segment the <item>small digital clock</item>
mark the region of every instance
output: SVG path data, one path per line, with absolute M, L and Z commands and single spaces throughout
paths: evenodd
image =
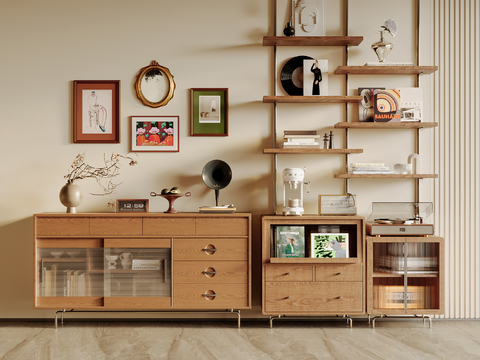
M 122 212 L 143 212 L 147 213 L 148 211 L 149 200 L 147 199 L 118 199 L 117 202 L 116 211 L 117 213 Z

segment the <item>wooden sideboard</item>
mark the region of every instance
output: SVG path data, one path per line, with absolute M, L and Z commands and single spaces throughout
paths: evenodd
M 251 213 L 220 214 L 179 213 L 175 214 L 153 213 L 83 213 L 76 214 L 54 213 L 34 214 L 34 309 L 72 309 L 109 310 L 118 309 L 174 311 L 183 310 L 202 311 L 251 309 Z

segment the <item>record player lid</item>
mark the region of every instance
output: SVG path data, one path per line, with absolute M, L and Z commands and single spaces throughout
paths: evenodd
M 409 221 L 418 221 L 424 224 L 428 218 L 433 214 L 433 202 L 372 202 L 371 215 L 367 218 L 367 222 L 378 222 L 378 220 L 386 221 L 391 220 L 393 223 L 400 220 Z

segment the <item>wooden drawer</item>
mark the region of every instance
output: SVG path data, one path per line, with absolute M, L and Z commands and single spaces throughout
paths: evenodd
M 68 236 L 89 235 L 89 218 L 83 217 L 54 218 L 53 218 L 44 217 L 40 218 L 36 218 L 36 236 Z
M 238 239 L 234 241 L 227 239 L 174 239 L 173 252 L 174 260 L 206 260 L 210 261 L 221 260 L 248 260 L 248 239 Z
M 142 218 L 137 218 L 124 217 L 120 218 L 90 218 L 90 235 L 113 236 L 121 235 L 125 236 L 132 235 L 142 235 Z
M 174 308 L 191 309 L 232 309 L 249 308 L 248 284 L 220 284 L 216 285 L 190 284 L 179 284 L 174 286 L 174 293 L 173 304 Z M 203 296 L 207 294 L 212 295 L 217 295 L 215 296 Z
M 320 265 L 316 265 L 315 268 L 316 281 L 363 281 L 363 266 L 358 264 L 344 265 L 336 265 L 322 264 Z
M 362 282 L 295 282 L 290 283 L 274 282 L 266 283 L 265 296 L 265 309 L 267 313 L 298 313 L 302 312 L 306 315 L 315 314 L 342 314 L 363 313 L 362 290 Z
M 218 236 L 248 236 L 249 232 L 249 223 L 247 218 L 238 218 L 216 217 L 210 218 L 196 218 L 196 235 L 201 236 L 207 235 Z
M 309 265 L 299 265 L 290 264 L 286 265 L 265 265 L 265 281 L 294 281 L 298 282 L 313 281 L 313 266 Z
M 166 218 L 143 218 L 143 235 L 166 236 L 191 236 L 195 235 L 195 218 L 183 218 L 170 217 Z
M 185 283 L 204 284 L 228 284 L 237 283 L 246 284 L 248 281 L 248 261 L 174 261 L 173 280 L 175 284 Z

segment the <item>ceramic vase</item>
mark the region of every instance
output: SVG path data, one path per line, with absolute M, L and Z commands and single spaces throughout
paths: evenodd
M 379 62 L 385 62 L 386 58 L 388 54 L 393 48 L 393 43 L 389 42 L 384 39 L 384 31 L 380 31 L 380 41 L 376 42 L 371 45 L 372 50 L 373 49 L 377 56 L 379 60 Z
M 294 36 L 295 34 L 295 30 L 291 23 L 287 23 L 287 24 L 284 29 L 283 32 L 285 36 Z
M 67 207 L 66 213 L 76 213 L 76 207 L 80 205 L 83 199 L 83 192 L 81 188 L 72 181 L 68 181 L 66 185 L 64 185 L 60 191 L 59 197 L 60 201 L 63 205 Z

